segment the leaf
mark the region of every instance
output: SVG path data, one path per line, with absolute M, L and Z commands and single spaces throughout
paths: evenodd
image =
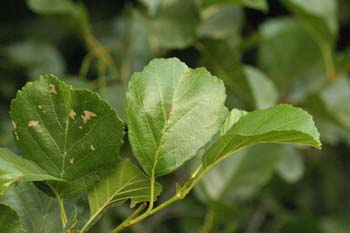
M 251 66 L 245 66 L 244 69 L 245 74 L 248 82 L 252 91 L 256 108 L 260 109 L 264 109 L 265 108 L 270 107 L 276 104 L 278 97 L 278 93 L 272 81 L 263 73 L 259 70 Z
M 21 225 L 18 217 L 15 211 L 11 209 L 11 208 L 4 205 L 0 205 L 0 232 L 13 233 L 24 233 L 24 231 Z
M 250 145 L 261 143 L 285 143 L 302 144 L 320 148 L 321 144 L 319 140 L 319 134 L 310 115 L 301 109 L 287 105 L 278 105 L 271 108 L 256 111 L 248 113 L 240 118 L 235 124 L 212 145 L 204 155 L 202 160 L 204 167 L 211 167 L 223 159 L 237 151 Z
M 114 172 L 107 176 L 93 187 L 88 193 L 91 216 L 98 215 L 107 208 L 112 205 L 117 206 L 122 204 L 129 199 L 131 199 L 131 207 L 133 207 L 138 203 L 150 200 L 150 179 L 138 168 L 128 159 L 124 159 L 119 162 L 115 168 Z M 160 184 L 157 184 L 155 190 L 155 197 L 159 195 L 162 189 Z
M 317 65 L 322 63 L 322 56 L 318 47 L 313 39 L 296 19 L 290 18 L 277 18 L 275 19 L 271 19 L 265 22 L 260 26 L 259 30 L 262 37 L 262 41 L 259 47 L 258 54 L 258 60 L 259 66 L 274 82 L 278 88 L 279 92 L 283 95 L 291 89 L 292 85 L 298 80 L 305 78 L 312 69 Z
M 52 180 L 63 181 L 55 177 L 48 175 L 48 173 L 39 167 L 34 163 L 28 160 L 26 160 L 18 156 L 9 150 L 4 148 L 0 148 L 0 195 L 2 195 L 9 189 L 13 186 L 23 183 L 27 182 Z
M 10 207 L 15 210 L 19 217 L 21 223 L 26 233 L 45 233 L 49 232 L 56 233 L 61 233 L 62 231 L 59 208 L 56 200 L 47 196 L 32 184 L 27 183 L 16 187 L 7 192 L 4 196 L 0 197 L 0 203 Z
M 283 149 L 282 154 L 281 152 L 282 157 L 278 164 L 276 168 L 277 173 L 286 181 L 290 183 L 294 183 L 301 179 L 304 173 L 304 164 L 301 156 L 299 152 L 294 148 L 290 146 L 284 146 Z
M 44 76 L 37 81 L 27 84 L 17 95 L 11 106 L 11 117 L 13 121 L 14 133 L 17 145 L 24 157 L 33 161 L 52 176 L 69 181 L 69 184 L 62 184 L 50 183 L 63 196 L 69 196 L 76 195 L 87 189 L 103 175 L 113 168 L 118 160 L 119 150 L 122 144 L 123 134 L 123 125 L 117 114 L 110 106 L 97 95 L 87 90 L 75 90 L 53 76 Z
M 235 102 L 238 99 L 247 104 L 253 105 L 254 101 L 251 90 L 251 88 L 246 77 L 244 70 L 239 57 L 238 51 L 226 42 L 221 40 L 207 40 L 203 42 L 199 48 L 202 54 L 204 62 L 206 67 L 211 67 L 217 76 L 224 81 L 226 87 L 232 90 L 236 95 L 234 98 Z M 234 102 L 233 106 L 237 106 L 239 104 Z
M 224 105 L 226 96 L 223 82 L 211 75 L 203 68 L 191 69 L 177 59 L 172 58 L 170 59 L 155 59 L 148 64 L 141 73 L 135 73 L 130 81 L 127 96 L 127 112 L 129 139 L 131 143 L 132 149 L 138 161 L 147 174 L 151 174 L 153 170 L 156 176 L 168 174 L 196 155 L 199 149 L 206 145 L 218 130 L 224 119 L 227 111 Z
M 315 36 L 317 40 L 321 40 L 325 43 L 331 45 L 336 38 L 338 29 L 337 2 L 336 0 L 311 0 L 307 1 L 299 0 L 283 0 L 286 6 L 299 18 L 306 24 L 308 30 Z
M 199 37 L 207 37 L 215 39 L 224 39 L 230 37 L 239 35 L 242 26 L 243 20 L 243 12 L 239 7 L 231 5 L 224 5 L 219 7 L 215 6 L 207 8 L 201 11 L 202 17 L 202 21 L 199 27 L 198 32 Z
M 347 128 L 350 128 L 350 103 L 349 105 L 350 97 L 350 79 L 345 75 L 343 75 L 333 82 L 326 88 L 320 94 L 321 99 L 322 99 L 326 106 L 336 118 L 340 122 Z
M 194 0 L 179 0 L 175 1 L 162 1 L 158 9 L 157 14 L 153 17 L 149 17 L 148 21 L 149 33 L 151 40 L 155 42 L 158 46 L 168 48 L 183 48 L 189 46 L 195 40 L 197 28 L 200 22 L 200 16 L 196 5 Z
M 65 65 L 64 60 L 62 56 L 57 49 L 53 45 L 46 43 L 30 40 L 16 43 L 8 47 L 8 55 L 12 62 L 24 67 L 27 70 L 28 74 L 32 79 L 37 77 L 40 75 L 51 72 L 61 76 L 65 71 Z M 37 56 L 33 56 L 34 53 Z
M 70 0 L 27 0 L 27 3 L 30 9 L 35 12 L 41 14 L 45 14 L 52 15 L 50 14 L 61 15 L 68 15 L 77 16 L 81 14 L 81 9 L 79 5 L 75 3 Z
M 241 5 L 255 9 L 263 11 L 267 11 L 268 9 L 268 5 L 266 0 L 201 0 L 202 4 L 205 6 L 216 4 L 237 4 Z

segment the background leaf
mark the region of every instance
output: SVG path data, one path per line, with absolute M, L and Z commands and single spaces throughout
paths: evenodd
M 49 232 L 56 233 L 61 233 L 62 231 L 59 208 L 56 200 L 47 196 L 36 187 L 32 184 L 23 184 L 12 189 L 7 192 L 4 196 L 0 197 L 0 203 L 6 205 L 10 207 L 16 211 L 20 219 L 20 221 L 26 233 L 45 233 Z
M 98 180 L 100 175 L 104 174 L 116 164 L 118 157 L 118 152 L 122 144 L 123 132 L 123 125 L 115 111 L 97 95 L 87 90 L 73 90 L 63 82 L 52 76 L 46 76 L 32 83 L 28 83 L 17 95 L 11 106 L 11 116 L 14 123 L 14 131 L 16 142 L 24 157 L 35 162 L 52 176 L 69 181 L 71 185 L 63 184 L 51 184 L 63 195 L 74 195 L 82 192 Z
M 210 75 L 206 70 L 201 68 L 192 70 L 183 63 L 176 59 L 155 59 L 146 66 L 142 73 L 135 73 L 130 81 L 127 96 L 127 114 L 129 133 L 129 137 L 133 151 L 136 157 L 146 173 L 150 174 L 153 168 L 157 176 L 166 174 L 174 170 L 183 164 L 187 160 L 195 156 L 198 150 L 206 144 L 218 130 L 223 121 L 226 114 L 226 109 L 224 103 L 226 97 L 223 83 L 215 77 Z
M 0 205 L 0 232 L 13 233 L 24 233 L 24 231 L 21 225 L 18 217 L 15 211 L 11 209 L 11 208 L 4 205 Z

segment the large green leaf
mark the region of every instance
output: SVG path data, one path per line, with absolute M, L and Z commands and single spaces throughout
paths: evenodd
M 24 233 L 24 231 L 20 223 L 19 218 L 15 211 L 13 210 L 9 207 L 4 205 L 0 205 L 0 232 L 9 233 Z
M 288 143 L 309 145 L 318 148 L 320 148 L 319 134 L 310 115 L 301 109 L 287 105 L 277 105 L 277 106 L 263 110 L 259 110 L 245 114 L 245 115 L 235 110 L 229 113 L 235 115 L 239 114 L 240 117 L 238 121 L 235 117 L 228 118 L 229 123 L 226 122 L 225 127 L 231 126 L 229 130 L 225 130 L 226 134 L 221 134 L 221 136 L 208 150 L 203 157 L 203 165 L 206 167 L 212 166 L 223 159 L 237 151 L 250 145 L 261 143 Z
M 118 160 L 118 153 L 122 144 L 123 132 L 123 125 L 117 114 L 110 106 L 97 95 L 87 90 L 74 90 L 63 82 L 52 76 L 45 76 L 32 83 L 28 83 L 17 95 L 11 106 L 11 115 L 13 122 L 13 130 L 17 145 L 25 158 L 32 160 L 50 175 L 70 182 L 70 184 L 51 184 L 63 195 L 70 195 L 77 194 L 85 190 L 93 183 L 99 179 L 99 175 L 105 174 L 109 168 L 113 168 Z
M 63 181 L 55 177 L 48 175 L 48 173 L 31 161 L 22 158 L 18 156 L 9 150 L 4 148 L 0 148 L 0 195 L 4 194 L 10 188 L 15 185 L 27 182 L 37 181 L 54 180 Z
M 196 155 L 197 151 L 207 143 L 219 129 L 225 117 L 227 109 L 224 106 L 226 96 L 223 82 L 211 75 L 204 68 L 194 69 L 190 69 L 183 63 L 176 59 L 171 59 L 156 59 L 149 63 L 141 73 L 135 73 L 130 81 L 127 96 L 127 114 L 129 133 L 129 137 L 134 154 L 146 173 L 151 174 L 153 170 L 157 176 L 164 175 L 174 170 L 180 166 L 186 161 Z
M 150 179 L 137 167 L 128 159 L 122 159 L 117 165 L 113 173 L 107 176 L 101 181 L 94 186 L 88 193 L 91 216 L 98 215 L 108 207 L 112 205 L 120 205 L 129 199 L 131 199 L 131 207 L 140 202 L 149 201 L 150 197 Z M 161 185 L 157 183 L 155 190 L 155 197 L 159 195 L 161 191 Z
M 22 225 L 26 233 L 45 233 L 49 232 L 56 233 L 62 233 L 63 231 L 61 222 L 60 217 L 60 213 L 57 201 L 54 199 L 49 197 L 39 190 L 35 185 L 27 183 L 16 187 L 8 191 L 4 196 L 0 197 L 0 203 L 10 207 L 15 210 L 19 217 Z

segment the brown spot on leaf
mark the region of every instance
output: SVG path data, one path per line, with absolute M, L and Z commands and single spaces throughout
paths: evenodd
M 85 114 L 81 116 L 83 120 L 83 121 L 85 124 L 94 117 L 96 117 L 98 116 L 94 113 L 90 111 L 85 110 L 84 113 Z
M 168 121 L 173 110 L 173 104 L 170 104 L 170 106 L 166 117 L 166 121 Z
M 56 94 L 57 95 L 58 94 L 56 88 L 57 87 L 53 84 L 49 84 L 50 88 L 50 92 Z
M 71 108 L 69 115 L 69 117 L 73 120 L 75 120 L 76 112 L 72 109 Z
M 28 122 L 28 126 L 31 127 L 37 126 L 39 123 L 40 122 L 36 120 L 32 120 Z

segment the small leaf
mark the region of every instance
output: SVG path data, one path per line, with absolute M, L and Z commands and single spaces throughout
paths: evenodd
M 271 108 L 256 111 L 248 113 L 240 118 L 233 126 L 214 143 L 203 156 L 203 165 L 206 167 L 212 166 L 233 153 L 247 146 L 259 143 L 283 143 L 302 144 L 320 148 L 321 144 L 319 140 L 319 134 L 310 115 L 301 109 L 287 105 L 278 105 Z
M 150 39 L 161 47 L 172 48 L 183 48 L 189 46 L 195 40 L 196 36 L 197 28 L 200 22 L 200 16 L 198 8 L 193 0 L 178 0 L 176 1 L 162 1 L 158 7 L 157 13 L 153 17 L 149 17 L 148 24 Z
M 202 2 L 205 6 L 209 5 L 218 4 L 238 4 L 243 6 L 248 7 L 259 10 L 263 11 L 267 11 L 268 9 L 268 5 L 266 0 L 202 0 Z
M 4 205 L 0 205 L 0 232 L 7 233 L 24 233 L 24 229 L 23 229 L 19 220 L 19 218 L 15 211 L 13 210 L 9 207 Z
M 11 117 L 13 121 L 13 130 L 17 145 L 25 158 L 32 160 L 50 175 L 71 182 L 67 184 L 50 183 L 63 196 L 70 196 L 78 194 L 87 189 L 104 174 L 114 167 L 118 159 L 119 150 L 122 144 L 123 132 L 123 125 L 117 114 L 110 105 L 101 99 L 98 95 L 87 90 L 74 90 L 63 82 L 52 76 L 45 76 L 32 83 L 28 83 L 17 95 L 11 106 Z
M 62 15 L 69 15 L 76 16 L 82 13 L 79 5 L 70 0 L 27 0 L 27 3 L 30 9 L 37 13 L 42 14 L 46 14 L 51 15 L 49 14 Z
M 264 74 L 259 70 L 251 66 L 245 66 L 244 69 L 245 74 L 253 94 L 255 104 L 257 109 L 263 109 L 269 107 L 270 107 L 276 104 L 278 97 L 278 93 L 272 81 Z
M 296 182 L 303 176 L 304 172 L 304 164 L 301 156 L 296 149 L 290 146 L 284 146 L 281 154 L 282 158 L 279 162 L 276 168 L 278 174 L 286 181 L 290 183 L 294 183 Z
M 130 199 L 131 201 L 131 207 L 133 207 L 138 203 L 150 200 L 150 179 L 138 168 L 128 159 L 124 159 L 119 161 L 113 173 L 112 173 L 96 184 L 88 193 L 91 216 L 99 214 L 111 205 L 116 206 L 123 204 L 126 201 Z M 159 195 L 162 189 L 160 184 L 156 184 L 155 193 L 155 198 Z
M 9 150 L 4 148 L 0 148 L 0 195 L 4 194 L 10 188 L 15 185 L 27 182 L 38 181 L 54 180 L 59 181 L 64 181 L 55 177 L 48 175 L 48 173 L 39 167 L 34 163 L 28 160 L 22 158 L 18 156 Z
M 129 133 L 129 137 L 133 151 L 137 159 L 147 174 L 151 174 L 154 169 L 156 176 L 168 174 L 180 166 L 186 161 L 194 157 L 200 148 L 207 144 L 218 130 L 224 119 L 227 111 L 224 105 L 226 96 L 224 87 L 222 81 L 211 75 L 203 68 L 195 69 L 190 69 L 183 63 L 178 60 L 174 59 L 156 59 L 149 63 L 141 73 L 135 73 L 130 81 L 127 96 L 127 114 Z
M 50 232 L 55 233 L 59 233 L 63 232 L 60 217 L 60 213 L 57 201 L 54 199 L 49 197 L 42 192 L 33 184 L 28 183 L 16 187 L 8 191 L 5 195 L 0 197 L 0 203 L 10 207 L 15 210 L 19 217 L 22 225 L 26 233 L 46 233 Z

